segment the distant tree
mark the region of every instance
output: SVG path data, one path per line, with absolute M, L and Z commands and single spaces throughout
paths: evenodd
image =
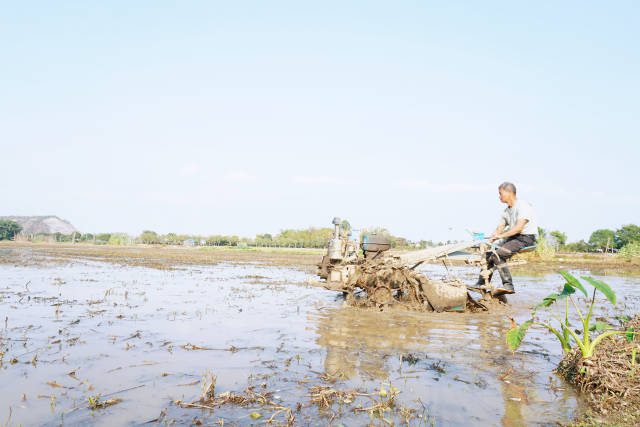
M 589 244 L 583 240 L 580 240 L 580 241 L 567 244 L 565 247 L 565 250 L 571 252 L 588 252 L 592 251 L 593 247 Z
M 564 246 L 566 244 L 567 240 L 567 235 L 561 231 L 555 230 L 550 233 L 551 236 L 555 238 L 560 246 Z
M 392 247 L 397 248 L 402 247 L 406 247 L 410 246 L 410 242 L 406 239 L 401 237 L 393 237 L 392 242 Z
M 257 234 L 255 238 L 254 239 L 254 243 L 258 246 L 271 246 L 273 243 L 273 237 L 270 233 L 267 233 L 263 234 Z
M 125 233 L 112 233 L 107 243 L 110 245 L 120 245 L 122 246 L 127 245 L 131 245 L 135 243 L 135 239 Z
M 629 243 L 640 242 L 640 226 L 634 224 L 630 224 L 622 227 L 615 232 L 615 243 L 617 248 L 621 248 L 625 246 Z
M 538 239 L 541 240 L 545 238 L 546 238 L 547 233 L 546 232 L 543 228 L 539 227 L 538 228 Z
M 239 236 L 230 236 L 214 235 L 206 238 L 206 244 L 212 246 L 237 246 L 239 242 Z M 188 238 L 188 235 L 183 237 Z
M 310 228 L 306 229 L 298 230 L 291 229 L 283 230 L 277 235 L 273 237 L 273 243 L 279 246 L 286 247 L 298 247 L 321 248 L 326 246 L 329 237 L 332 233 L 332 229 L 328 228 Z
M 167 244 L 174 245 L 178 244 L 180 241 L 176 233 L 169 233 L 161 237 L 159 237 L 159 240 Z
M 269 234 L 257 234 L 253 242 L 245 240 L 245 244 L 255 244 L 259 246 L 267 246 L 317 248 L 321 248 L 326 247 L 329 238 L 333 233 L 333 228 L 310 228 L 301 230 L 291 229 L 281 230 L 279 234 L 272 236 Z M 362 234 L 375 234 L 389 238 L 391 242 L 392 247 L 405 246 L 409 244 L 405 239 L 393 236 L 385 228 L 376 228 L 368 230 L 361 230 L 360 238 L 362 238 Z M 207 244 L 214 245 L 236 245 L 244 242 L 236 236 L 212 236 L 207 239 Z M 341 227 L 346 227 L 351 228 L 350 224 L 342 224 Z
M 0 240 L 11 240 L 17 234 L 22 230 L 22 227 L 17 223 L 13 221 L 7 220 L 0 220 Z
M 68 242 L 72 241 L 72 234 L 66 235 L 60 232 L 56 232 L 56 233 L 51 234 L 55 239 L 56 242 Z
M 111 237 L 111 233 L 102 233 L 95 236 L 97 241 L 105 242 L 105 243 L 109 241 Z
M 93 240 L 95 236 L 93 234 L 89 233 L 82 233 L 79 238 L 78 236 L 76 240 L 84 242 Z
M 214 246 L 222 245 L 220 244 L 219 237 L 221 236 L 214 235 L 209 237 L 206 240 L 207 245 Z
M 600 229 L 593 232 L 590 237 L 588 243 L 595 249 L 605 249 L 609 245 L 610 247 L 614 245 L 616 234 L 613 230 L 605 229 Z
M 156 232 L 150 231 L 151 230 L 146 230 L 140 235 L 140 239 L 143 244 L 152 244 L 159 243 L 159 238 Z
M 361 230 L 364 232 L 362 233 L 370 234 L 374 234 L 388 238 L 392 238 L 393 237 L 389 231 L 385 228 L 381 227 L 378 227 L 374 228 Z

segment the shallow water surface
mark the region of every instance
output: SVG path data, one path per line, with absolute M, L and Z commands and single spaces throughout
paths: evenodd
M 403 417 L 399 409 L 372 418 L 368 412 L 353 409 L 370 407 L 381 389 L 399 389 L 395 407 L 414 411 L 410 425 L 543 425 L 569 421 L 581 410 L 578 396 L 552 373 L 561 356 L 559 346 L 549 334 L 535 328 L 515 356 L 505 348 L 504 332 L 510 322 L 504 314 L 374 312 L 353 309 L 334 293 L 303 284 L 307 275 L 295 268 L 232 263 L 209 266 L 190 266 L 169 271 L 77 259 L 70 262 L 0 263 L 0 344 L 3 354 L 0 375 L 0 421 L 11 417 L 8 425 L 135 425 L 150 422 L 189 424 L 194 423 L 236 425 L 261 425 L 273 414 L 257 406 L 247 408 L 225 405 L 212 411 L 183 407 L 175 401 L 190 402 L 200 399 L 203 373 L 215 373 L 217 394 L 226 391 L 242 392 L 249 384 L 273 393 L 273 398 L 279 405 L 293 409 L 294 425 L 375 425 L 402 424 Z M 518 292 L 510 301 L 517 321 L 524 319 L 533 303 L 563 285 L 560 276 L 517 277 Z M 328 385 L 339 390 L 358 390 L 367 395 L 323 409 L 311 405 L 310 389 L 318 385 Z M 637 305 L 636 281 L 631 278 L 606 277 L 619 294 L 622 311 Z M 103 409 L 89 410 L 89 399 L 99 395 L 101 400 L 120 398 L 121 402 Z M 451 270 L 470 282 L 473 272 L 463 267 Z M 422 268 L 429 274 L 447 274 L 440 266 L 427 265 Z M 254 421 L 248 414 L 258 411 L 263 417 Z M 286 419 L 277 413 L 275 425 Z M 16 254 L 1 252 L 0 258 Z

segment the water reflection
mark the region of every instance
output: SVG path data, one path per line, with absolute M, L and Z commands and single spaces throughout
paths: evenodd
M 426 314 L 364 311 L 347 306 L 308 313 L 310 327 L 315 328 L 317 344 L 325 350 L 324 369 L 331 376 L 341 376 L 355 383 L 370 382 L 377 384 L 383 381 L 404 382 L 400 390 L 430 404 L 439 425 L 467 425 L 471 419 L 476 423 L 495 425 L 497 419 L 505 426 L 526 425 L 535 422 L 556 421 L 560 412 L 568 421 L 577 404 L 574 394 L 569 389 L 552 396 L 548 375 L 554 369 L 550 362 L 537 354 L 527 355 L 527 362 L 523 365 L 521 356 L 512 356 L 504 342 L 505 319 L 501 316 L 489 315 L 467 315 L 456 313 Z

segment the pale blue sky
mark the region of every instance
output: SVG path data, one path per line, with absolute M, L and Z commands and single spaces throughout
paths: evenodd
M 588 237 L 593 229 L 640 222 L 640 137 L 640 2 L 355 2 L 270 2 L 152 1 L 5 2 L 0 13 L 0 215 L 54 214 L 69 220 L 82 231 L 171 232 L 251 235 L 289 227 L 326 226 L 335 215 L 349 219 L 354 226 L 383 226 L 410 239 L 464 239 L 466 230 L 491 231 L 502 207 L 497 198 L 497 185 L 506 179 L 517 183 L 520 196 L 534 204 L 542 227 L 567 231 L 570 241 Z

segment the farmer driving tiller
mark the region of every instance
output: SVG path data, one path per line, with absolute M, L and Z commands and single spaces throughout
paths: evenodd
M 390 239 L 371 233 L 363 233 L 361 243 L 358 234 L 352 235 L 349 230 L 341 230 L 341 219 L 334 218 L 333 223 L 335 230 L 328 243 L 326 252 L 318 266 L 318 275 L 323 281 L 309 279 L 309 283 L 343 293 L 348 303 L 359 306 L 372 306 L 380 308 L 393 304 L 420 311 L 456 311 L 468 309 L 486 309 L 495 300 L 506 302 L 505 294 L 514 293 L 512 278 L 507 266 L 525 263 L 525 260 L 507 262 L 515 253 L 534 248 L 537 226 L 531 205 L 523 200 L 517 200 L 515 186 L 510 183 L 502 183 L 499 188 L 500 200 L 508 205 L 501 218 L 500 223 L 489 239 L 485 239 L 482 233 L 474 234 L 474 240 L 438 246 L 420 250 L 392 251 Z M 480 266 L 481 272 L 477 283 L 470 286 L 463 282 L 449 266 L 453 260 L 462 261 L 469 265 Z M 426 262 L 442 262 L 448 275 L 440 279 L 416 268 Z M 491 278 L 497 269 L 502 279 L 502 285 L 494 289 L 491 283 Z M 467 290 L 482 294 L 481 300 L 472 299 Z M 492 243 L 499 239 L 507 239 L 499 245 Z
M 493 290 L 492 295 L 497 296 L 514 293 L 513 280 L 507 262 L 514 254 L 534 248 L 538 231 L 537 224 L 532 206 L 527 202 L 516 197 L 516 188 L 514 184 L 509 182 L 504 182 L 499 187 L 499 195 L 500 201 L 508 205 L 501 216 L 499 224 L 489 239 L 491 247 L 485 253 L 487 268 L 482 271 L 476 284 L 473 288 L 483 290 L 489 290 L 489 285 L 493 272 L 497 269 L 501 277 L 502 285 Z M 497 246 L 493 242 L 500 239 L 506 239 Z

